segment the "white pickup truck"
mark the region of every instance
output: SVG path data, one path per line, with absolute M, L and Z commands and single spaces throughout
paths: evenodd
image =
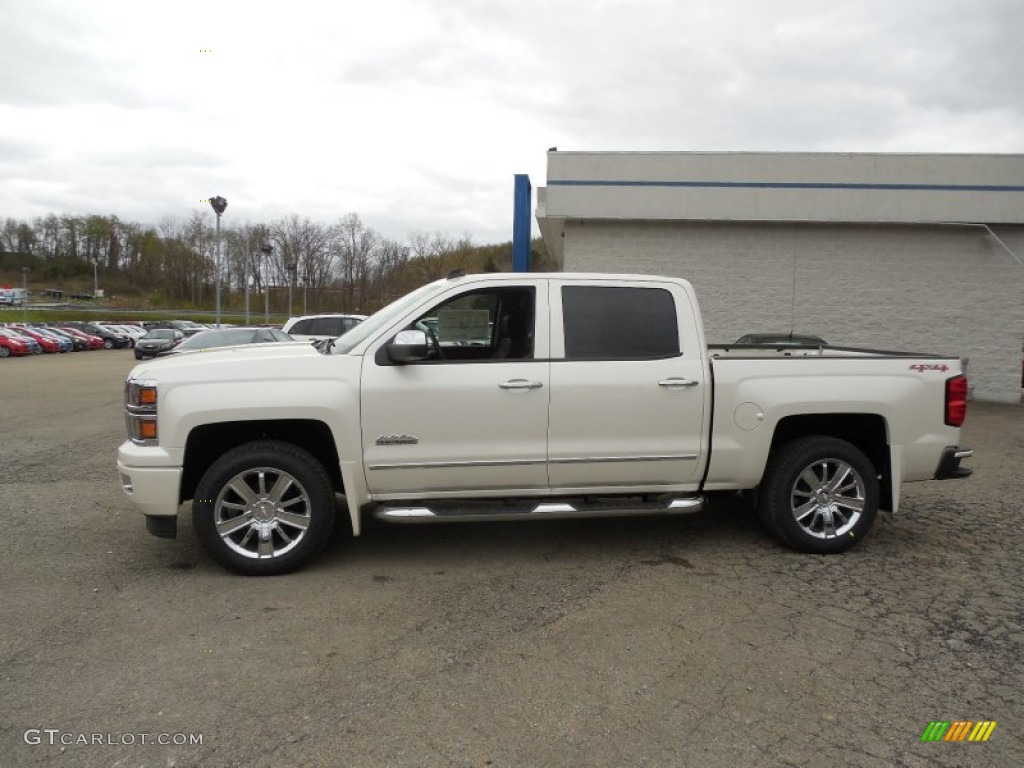
M 568 274 L 457 275 L 422 287 L 382 309 L 326 349 L 302 344 L 255 345 L 189 354 L 139 364 L 126 381 L 125 402 L 129 438 L 118 451 L 123 489 L 145 516 L 150 533 L 173 539 L 181 505 L 190 500 L 197 538 L 214 559 L 229 569 L 248 574 L 283 573 L 318 554 L 344 510 L 356 536 L 366 514 L 393 523 L 538 519 L 690 513 L 701 509 L 709 493 L 755 489 L 759 514 L 770 532 L 797 550 L 814 553 L 843 552 L 868 534 L 878 509 L 896 510 L 903 482 L 966 477 L 959 431 L 967 409 L 967 383 L 959 358 L 841 348 L 707 346 L 694 290 L 685 280 L 653 276 Z

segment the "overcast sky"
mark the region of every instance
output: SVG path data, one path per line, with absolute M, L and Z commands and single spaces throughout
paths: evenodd
M 220 194 L 230 201 L 225 220 L 259 222 L 296 213 L 329 223 L 352 211 L 385 236 L 404 239 L 412 232 L 469 233 L 478 244 L 511 240 L 513 175 L 527 172 L 535 187 L 545 185 L 547 150 L 763 150 L 1024 153 L 1024 0 L 544 0 L 273 0 L 174 0 L 0 0 L 0 217 L 98 213 L 146 223 L 211 209 L 201 200 Z

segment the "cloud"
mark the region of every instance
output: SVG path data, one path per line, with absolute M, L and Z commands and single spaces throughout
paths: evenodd
M 529 173 L 535 187 L 545 184 L 545 150 L 715 150 L 1024 152 L 1024 48 L 1016 39 L 1024 25 L 1024 5 L 1017 0 L 847 0 L 826 4 L 809 0 L 720 0 L 713 4 L 652 0 L 382 0 L 357 6 L 295 0 L 287 3 L 183 0 L 171 5 L 122 0 L 9 0 L 0 42 L 0 211 L 17 216 L 101 210 L 152 221 L 193 210 L 211 193 L 230 199 L 229 217 L 276 218 L 294 213 L 331 220 L 353 210 L 389 237 L 416 231 L 470 232 L 478 242 L 509 239 L 513 174 Z

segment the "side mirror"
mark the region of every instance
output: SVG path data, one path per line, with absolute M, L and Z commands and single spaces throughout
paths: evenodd
M 426 333 L 418 330 L 406 330 L 399 333 L 387 346 L 387 356 L 394 363 L 406 363 L 426 360 L 428 356 L 428 343 Z

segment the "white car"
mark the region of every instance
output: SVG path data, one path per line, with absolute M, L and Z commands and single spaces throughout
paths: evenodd
M 323 314 L 290 318 L 281 329 L 296 340 L 305 341 L 318 341 L 326 339 L 336 339 L 346 333 L 366 319 L 367 315 L 347 314 Z
M 127 336 L 131 339 L 133 346 L 140 339 L 146 335 L 147 331 L 141 327 L 130 325 L 107 323 L 99 323 L 104 327 L 109 328 L 116 333 L 120 333 Z

